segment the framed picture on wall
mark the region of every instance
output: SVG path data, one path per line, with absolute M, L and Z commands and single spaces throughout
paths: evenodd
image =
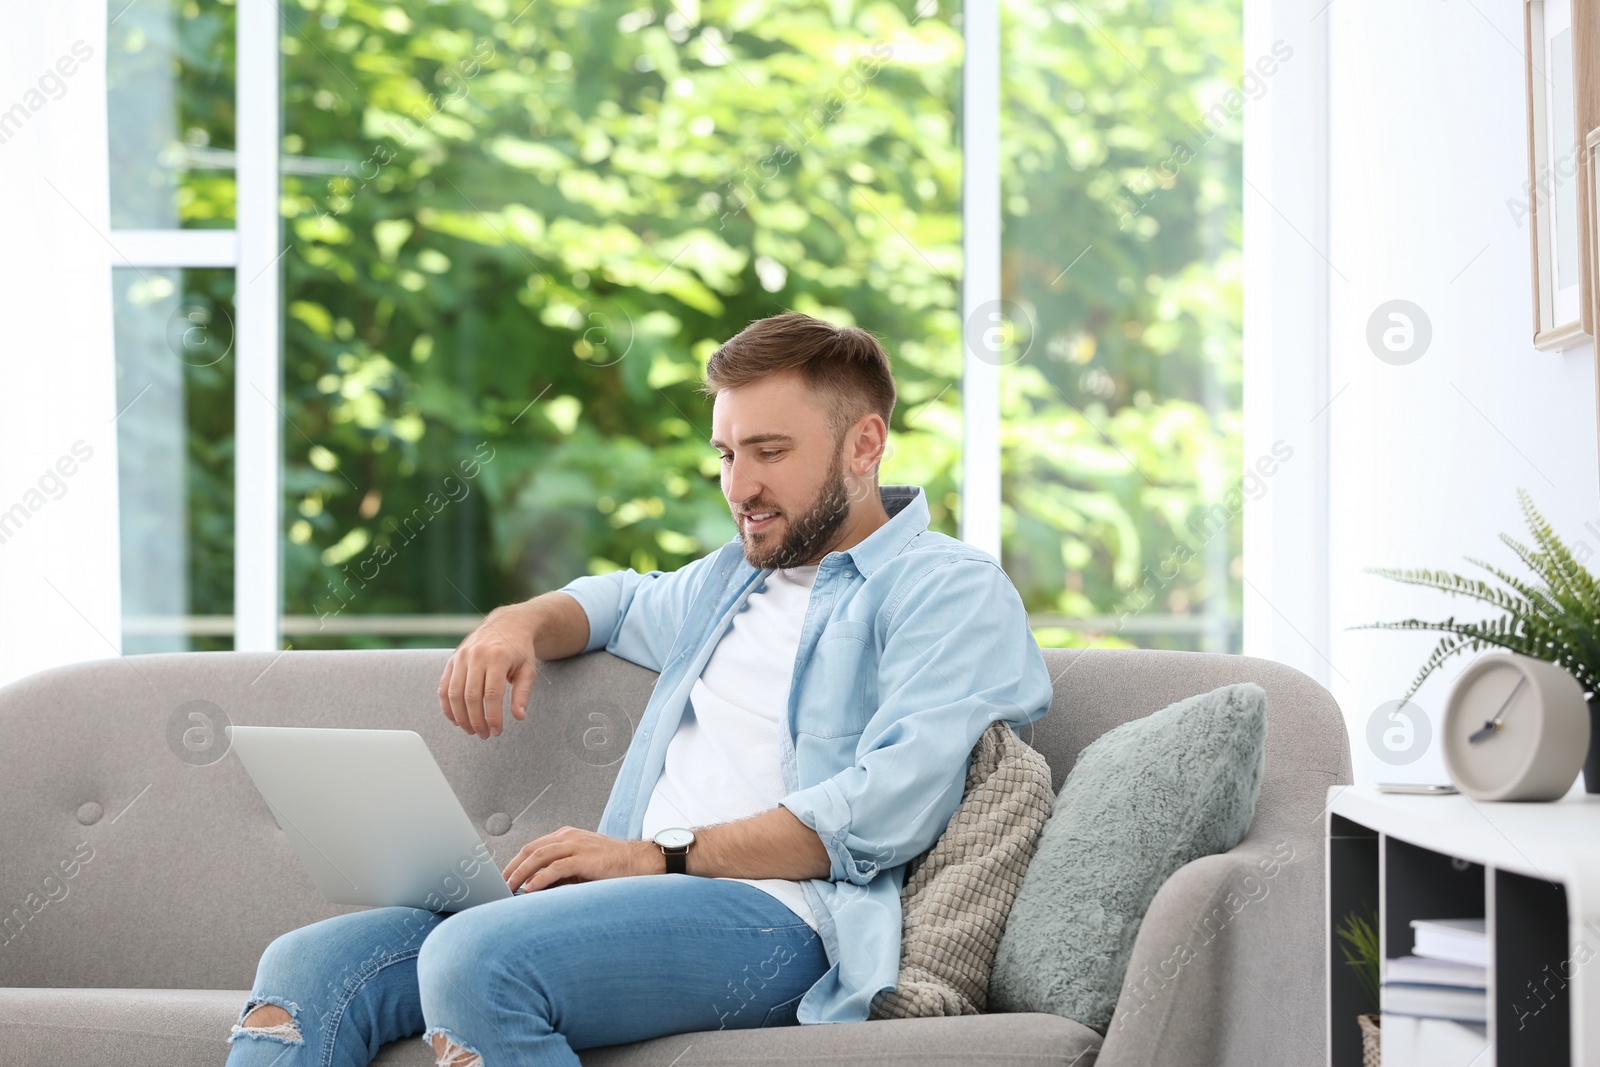
M 1593 332 L 1593 243 L 1590 238 L 1592 205 L 1589 153 L 1583 139 L 1596 124 L 1592 101 L 1594 52 L 1576 45 L 1578 37 L 1587 40 L 1593 20 L 1589 0 L 1525 0 L 1525 54 L 1530 176 L 1528 198 L 1531 237 L 1535 347 L 1544 350 L 1562 350 L 1591 340 Z M 1592 92 L 1580 94 L 1580 81 Z
M 1587 199 L 1589 224 L 1585 237 L 1588 243 L 1588 261 L 1592 268 L 1600 263 L 1600 182 L 1595 181 L 1596 169 L 1600 164 L 1600 126 L 1588 131 L 1584 145 L 1584 160 L 1587 166 L 1588 180 L 1587 189 L 1583 191 Z M 1600 308 L 1600 304 L 1594 303 L 1600 296 L 1600 271 L 1591 269 L 1589 298 L 1593 307 Z

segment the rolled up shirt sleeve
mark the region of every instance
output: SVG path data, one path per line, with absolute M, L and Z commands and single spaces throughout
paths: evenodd
M 584 652 L 606 649 L 619 657 L 659 673 L 686 620 L 692 596 L 717 554 L 712 553 L 671 572 L 654 571 L 642 573 L 630 569 L 578 578 L 557 590 L 573 597 L 583 609 L 589 621 L 589 638 Z
M 884 869 L 905 863 L 934 845 L 961 801 L 970 752 L 991 721 L 1004 720 L 1016 727 L 1039 720 L 1048 710 L 1053 689 L 1043 657 L 1029 627 L 1022 601 L 1004 571 L 994 561 L 964 557 L 943 562 L 918 581 L 893 611 L 878 668 L 880 702 L 859 739 L 854 764 L 815 785 L 792 792 L 779 803 L 816 832 L 830 855 L 830 879 L 864 885 Z

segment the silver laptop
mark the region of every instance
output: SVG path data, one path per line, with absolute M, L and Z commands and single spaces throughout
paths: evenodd
M 229 742 L 320 890 L 332 903 L 377 906 L 405 905 L 437 912 L 453 912 L 514 895 L 419 733 L 403 730 L 229 726 Z

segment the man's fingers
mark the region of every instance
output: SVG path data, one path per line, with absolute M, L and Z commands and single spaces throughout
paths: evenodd
M 452 673 L 449 695 L 449 700 L 452 712 L 452 720 L 465 731 L 473 732 L 465 693 L 468 677 L 472 669 L 470 662 L 470 654 L 461 653 Z
M 531 861 L 531 851 L 536 842 L 531 842 L 522 848 L 508 865 L 504 869 L 502 873 L 503 877 L 509 884 L 516 886 L 520 880 L 525 880 L 527 875 L 523 874 L 520 879 L 514 877 L 520 869 Z
M 450 706 L 450 721 L 464 729 L 473 729 L 467 714 L 467 699 L 461 694 L 467 683 L 467 654 L 456 653 L 450 663 L 450 690 L 445 695 L 445 700 Z
M 558 881 L 573 878 L 581 880 L 580 863 L 574 858 L 553 861 L 537 872 L 526 884 L 527 891 L 532 892 L 546 888 Z
M 474 663 L 468 672 L 464 689 L 465 705 L 473 731 L 481 738 L 489 736 L 489 726 L 484 714 L 484 704 L 483 700 L 485 685 L 486 671 L 480 664 Z
M 449 696 L 452 673 L 456 657 L 452 655 L 445 665 L 438 688 L 438 697 L 442 713 L 453 723 L 455 722 Z
M 518 720 L 525 719 L 527 706 L 531 696 L 531 690 L 536 680 L 537 672 L 533 659 L 527 659 L 518 664 L 511 674 L 512 688 L 512 713 Z
M 504 703 L 508 680 L 519 686 L 524 694 L 531 690 L 532 680 L 521 681 L 528 660 L 522 659 L 523 666 L 508 675 L 502 656 L 481 654 L 463 669 L 459 669 L 452 675 L 452 692 L 459 692 L 459 701 L 452 700 L 452 705 L 457 708 L 457 723 L 486 739 L 502 732 L 504 724 Z
M 483 702 L 486 721 L 489 727 L 491 736 L 500 734 L 502 727 L 504 695 L 506 688 L 506 678 L 498 672 L 491 670 L 486 676 Z
M 528 850 L 526 846 L 505 872 L 506 879 L 511 888 L 516 888 L 547 867 L 557 861 L 566 859 L 572 855 L 572 847 L 556 844 L 540 846 L 537 850 Z
M 447 662 L 439 686 L 441 710 L 453 723 L 464 730 L 485 738 L 499 734 L 505 726 L 504 703 L 509 682 L 514 715 L 523 719 L 536 673 L 531 642 L 520 648 L 492 622 L 486 621 L 464 640 Z

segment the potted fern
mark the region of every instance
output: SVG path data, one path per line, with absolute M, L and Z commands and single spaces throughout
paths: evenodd
M 1586 793 L 1600 793 L 1600 582 L 1579 562 L 1538 511 L 1525 491 L 1518 489 L 1518 498 L 1533 540 L 1532 548 L 1503 533 L 1500 538 L 1532 573 L 1532 579 L 1520 578 L 1481 560 L 1468 558 L 1499 584 L 1442 571 L 1370 567 L 1368 572 L 1403 583 L 1431 588 L 1482 602 L 1501 612 L 1499 617 L 1475 621 L 1458 621 L 1453 615 L 1438 623 L 1412 619 L 1370 624 L 1356 629 L 1423 630 L 1445 633 L 1422 667 L 1401 702 L 1411 698 L 1428 676 L 1456 654 L 1498 647 L 1559 665 L 1571 673 L 1584 689 L 1590 712 L 1591 739 L 1583 770 Z
M 1369 905 L 1363 912 L 1351 911 L 1336 928 L 1346 965 L 1351 968 L 1362 994 L 1364 1011 L 1356 1016 L 1363 1041 L 1363 1067 L 1381 1067 L 1380 964 L 1380 943 L 1376 929 L 1377 919 Z

